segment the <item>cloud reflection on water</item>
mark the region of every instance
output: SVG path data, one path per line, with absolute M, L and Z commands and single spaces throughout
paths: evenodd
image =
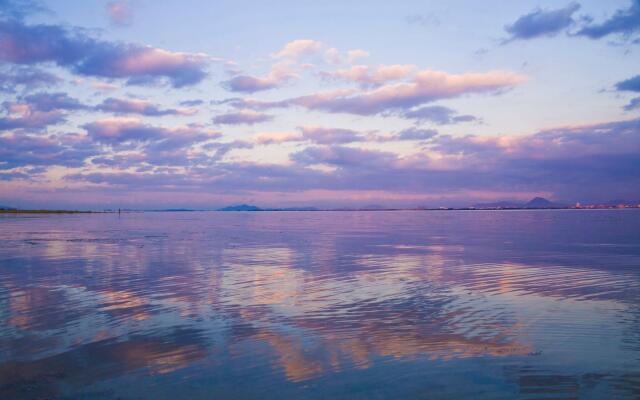
M 607 374 L 600 380 L 573 379 L 568 387 L 582 389 L 593 383 L 606 393 L 629 394 L 620 381 L 636 388 L 640 366 L 639 308 L 640 282 L 638 271 L 630 267 L 640 259 L 636 225 L 640 215 L 631 213 L 611 224 L 620 214 L 527 213 L 482 214 L 392 213 L 131 214 L 118 219 L 112 215 L 2 219 L 5 229 L 0 234 L 0 355 L 0 394 L 22 393 L 32 387 L 55 396 L 83 390 L 135 374 L 163 389 L 156 376 L 174 375 L 174 384 L 199 376 L 229 376 L 210 389 L 259 391 L 261 377 L 284 379 L 282 386 L 324 380 L 330 388 L 339 384 L 330 377 L 358 372 L 373 379 L 386 365 L 402 365 L 436 373 L 435 365 L 464 363 L 478 377 L 485 372 L 474 363 L 487 359 L 506 366 L 498 380 L 506 391 L 515 383 L 525 393 L 533 386 L 544 392 L 544 379 L 574 374 Z M 593 232 L 574 230 L 582 215 L 592 215 Z M 238 389 L 233 381 L 241 376 L 256 378 Z M 577 371 L 592 362 L 601 365 L 592 371 Z M 568 230 L 574 235 L 562 243 L 552 239 L 565 236 Z M 176 374 L 185 369 L 189 371 L 183 379 Z M 189 368 L 204 361 L 197 370 Z

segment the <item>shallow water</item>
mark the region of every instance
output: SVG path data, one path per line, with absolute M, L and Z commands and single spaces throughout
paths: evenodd
M 567 211 L 520 211 L 284 212 L 230 213 L 208 212 L 0 216 L 0 399 L 361 399 L 640 398 L 640 214 L 637 210 Z

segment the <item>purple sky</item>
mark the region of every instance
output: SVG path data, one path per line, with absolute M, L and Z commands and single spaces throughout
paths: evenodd
M 596 202 L 617 199 L 640 201 L 640 1 L 522 2 L 517 3 L 460 1 L 429 5 L 415 0 L 396 5 L 387 1 L 323 2 L 322 6 L 311 2 L 179 2 L 142 0 L 77 2 L 65 1 L 0 0 L 0 205 L 27 207 L 100 208 L 213 208 L 240 201 L 267 206 L 360 206 L 374 203 L 389 206 L 461 206 L 497 200 L 527 200 L 538 195 L 562 202 Z

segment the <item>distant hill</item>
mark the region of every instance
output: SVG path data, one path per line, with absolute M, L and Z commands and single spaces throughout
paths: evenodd
M 536 197 L 525 203 L 512 201 L 502 201 L 490 203 L 482 203 L 474 205 L 475 208 L 482 209 L 534 209 L 557 208 L 561 208 L 566 207 L 566 205 L 552 202 L 547 199 L 540 197 Z
M 239 205 L 233 205 L 218 209 L 218 211 L 262 211 L 262 209 L 254 205 L 241 204 Z
M 526 208 L 559 208 L 566 207 L 566 205 L 561 204 L 552 202 L 544 198 L 540 197 L 535 197 L 535 198 L 526 203 L 523 207 Z
M 0 210 L 16 210 L 16 208 L 14 207 L 7 206 L 1 205 L 0 206 Z

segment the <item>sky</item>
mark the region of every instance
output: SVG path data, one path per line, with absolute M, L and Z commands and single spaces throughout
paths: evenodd
M 559 202 L 640 201 L 640 1 L 348 1 L 168 1 L 158 0 L 72 1 L 0 0 L 0 206 L 93 209 L 116 208 L 213 208 L 246 202 L 263 206 L 462 206 L 503 200 L 526 201 L 538 195 Z

